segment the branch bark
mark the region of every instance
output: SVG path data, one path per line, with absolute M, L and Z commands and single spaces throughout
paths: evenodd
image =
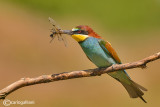
M 43 75 L 38 77 L 32 78 L 22 78 L 19 80 L 13 83 L 1 90 L 0 91 L 0 99 L 5 99 L 7 95 L 8 95 L 16 90 L 17 90 L 23 87 L 28 86 L 44 83 L 52 82 L 57 81 L 71 79 L 76 78 L 87 77 L 96 76 L 100 76 L 100 75 L 105 73 L 114 72 L 120 70 L 136 68 L 140 67 L 141 68 L 145 68 L 147 63 L 148 63 L 155 60 L 160 59 L 160 52 L 159 52 L 155 54 L 138 61 L 130 63 L 122 64 L 116 64 L 106 68 L 100 68 L 92 69 L 77 71 L 67 72 L 56 74 L 47 75 Z

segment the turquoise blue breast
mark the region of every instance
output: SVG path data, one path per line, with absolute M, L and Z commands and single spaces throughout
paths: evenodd
M 88 38 L 84 41 L 79 43 L 85 53 L 92 62 L 98 67 L 107 67 L 113 65 L 111 64 L 116 64 L 115 60 L 108 54 L 105 52 L 104 51 L 99 44 L 98 39 L 91 37 Z

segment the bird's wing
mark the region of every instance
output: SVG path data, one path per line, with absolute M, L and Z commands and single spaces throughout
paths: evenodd
M 102 40 L 104 39 L 98 39 L 99 43 L 103 50 L 112 56 L 116 62 L 120 64 L 121 62 L 121 61 L 116 52 L 112 47 L 110 43 L 107 41 Z

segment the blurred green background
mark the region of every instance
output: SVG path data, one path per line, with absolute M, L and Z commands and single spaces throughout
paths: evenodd
M 96 66 L 89 61 L 84 54 L 77 42 L 70 37 L 66 35 L 68 43 L 68 47 L 65 47 L 64 44 L 56 39 L 51 43 L 48 42 L 52 39 L 48 36 L 50 35 L 48 17 L 52 17 L 63 29 L 71 29 L 78 25 L 88 25 L 94 29 L 94 31 L 112 43 L 112 45 L 118 53 L 123 63 L 136 61 L 143 58 L 160 51 L 160 0 L 100 0 L 96 1 L 90 0 L 33 0 L 0 0 L 0 89 L 1 89 L 13 82 L 23 77 L 35 77 L 40 75 L 56 73 L 95 68 Z M 32 86 L 23 88 L 13 93 L 7 97 L 7 99 L 14 100 L 33 100 L 37 104 L 31 105 L 24 105 L 24 107 L 32 106 L 33 107 L 88 107 L 115 107 L 119 106 L 142 107 L 160 106 L 159 98 L 160 100 L 160 80 L 159 76 L 160 74 L 159 69 L 160 61 L 159 60 L 149 64 L 147 69 L 142 70 L 138 69 L 127 70 L 132 79 L 149 90 L 145 93 L 144 98 L 149 102 L 146 104 L 139 99 L 130 99 L 127 93 L 121 84 L 120 84 L 108 75 L 104 75 L 97 77 L 75 79 L 51 83 Z M 3 106 L 2 101 L 0 101 L 0 105 Z M 18 107 L 19 105 L 12 105 Z

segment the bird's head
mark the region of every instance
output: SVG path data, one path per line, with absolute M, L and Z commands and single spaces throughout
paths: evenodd
M 71 34 L 72 38 L 74 38 L 77 42 L 81 42 L 85 40 L 90 37 L 101 38 L 98 34 L 93 31 L 92 28 L 91 28 L 88 26 L 82 25 L 80 25 L 72 29 L 72 36 Z
M 71 35 L 72 39 L 73 38 L 78 42 L 82 42 L 88 38 L 91 37 L 97 38 L 101 38 L 98 34 L 93 31 L 92 28 L 88 27 L 90 26 L 82 25 L 80 25 L 76 27 L 71 30 L 61 30 L 61 29 L 57 32 L 52 32 L 52 34 L 50 35 L 53 39 L 53 35 L 58 34 L 66 34 Z

